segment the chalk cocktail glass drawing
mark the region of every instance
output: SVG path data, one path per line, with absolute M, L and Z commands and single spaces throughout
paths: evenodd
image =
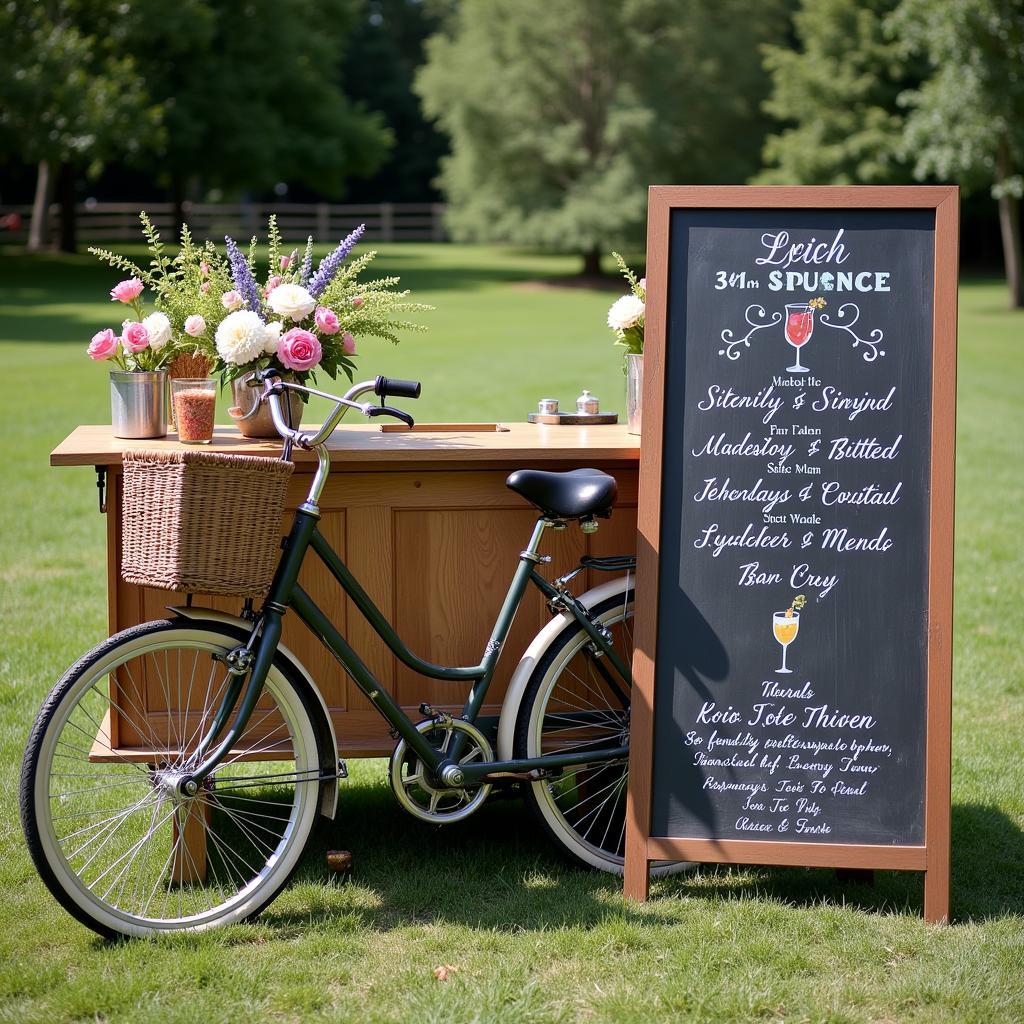
M 807 372 L 808 368 L 801 364 L 799 355 L 800 349 L 811 337 L 814 324 L 814 306 L 808 303 L 794 303 L 786 305 L 786 315 L 784 332 L 787 342 L 796 349 L 796 359 L 794 364 L 786 369 L 790 372 Z
M 781 674 L 791 674 L 792 670 L 786 667 L 786 652 L 789 644 L 796 638 L 799 628 L 799 612 L 790 609 L 787 611 L 773 612 L 773 631 L 775 638 L 782 647 L 782 664 L 776 671 Z

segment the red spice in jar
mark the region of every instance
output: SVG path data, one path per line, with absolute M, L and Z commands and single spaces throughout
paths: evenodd
M 199 388 L 180 390 L 174 396 L 174 407 L 179 440 L 185 442 L 207 441 L 212 440 L 215 414 L 216 393 L 210 390 Z

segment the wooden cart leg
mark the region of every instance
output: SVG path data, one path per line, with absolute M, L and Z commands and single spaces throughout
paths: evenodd
M 207 800 L 201 795 L 184 803 L 173 816 L 173 841 L 176 845 L 171 875 L 172 884 L 183 885 L 205 882 L 207 870 L 207 845 L 206 834 L 210 819 L 211 809 Z

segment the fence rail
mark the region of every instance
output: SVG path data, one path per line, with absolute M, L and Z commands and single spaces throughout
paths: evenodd
M 219 204 L 185 203 L 184 215 L 195 239 L 221 241 L 226 233 L 245 240 L 255 234 L 264 235 L 268 216 L 275 213 L 283 236 L 290 241 L 313 235 L 318 242 L 328 243 L 342 237 L 360 223 L 366 223 L 366 240 L 380 242 L 415 241 L 446 241 L 443 203 L 404 204 L 394 203 L 367 204 L 289 203 L 255 204 Z M 141 239 L 138 211 L 144 207 L 164 238 L 172 239 L 175 233 L 174 208 L 170 203 L 122 203 L 90 202 L 76 206 L 77 235 L 81 244 Z M 23 243 L 27 240 L 31 206 L 0 206 L 0 241 Z M 55 204 L 49 208 L 48 238 L 57 238 L 60 228 L 60 207 Z

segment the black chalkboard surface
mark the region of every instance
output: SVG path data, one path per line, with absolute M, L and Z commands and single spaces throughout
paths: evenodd
M 702 190 L 730 194 L 732 206 L 670 201 L 648 262 L 648 356 L 658 380 L 645 391 L 640 521 L 657 520 L 655 586 L 642 579 L 636 619 L 650 623 L 650 679 L 637 678 L 649 712 L 634 711 L 645 746 L 630 762 L 647 761 L 639 820 L 644 835 L 714 844 L 727 855 L 697 858 L 806 863 L 883 866 L 867 849 L 927 850 L 930 678 L 943 671 L 928 644 L 936 627 L 935 559 L 949 561 L 944 539 L 934 537 L 936 466 L 951 460 L 951 451 L 934 451 L 935 424 L 953 419 L 951 407 L 934 416 L 936 363 L 937 327 L 937 255 L 949 246 L 938 225 L 937 203 L 871 206 L 858 189 L 858 202 L 843 207 L 813 202 L 770 208 L 737 204 L 736 190 Z M 834 859 L 806 861 L 806 846 L 832 847 Z

